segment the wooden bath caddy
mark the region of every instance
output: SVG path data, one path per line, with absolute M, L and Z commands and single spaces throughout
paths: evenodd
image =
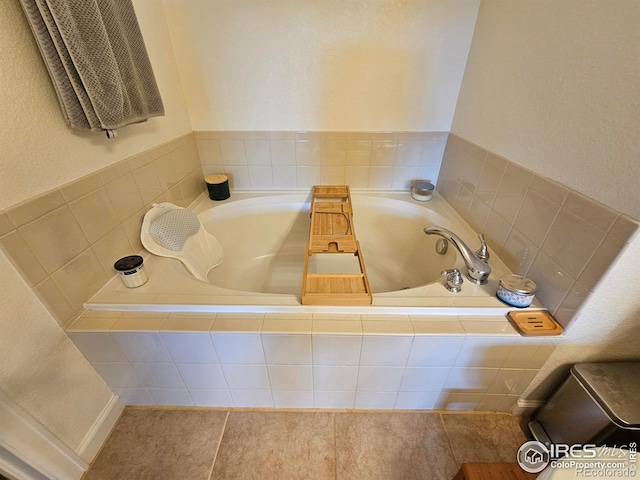
M 349 187 L 341 185 L 313 186 L 310 212 L 311 220 L 309 237 L 305 259 L 301 300 L 303 305 L 370 305 L 373 301 L 360 246 L 355 235 L 353 216 Z M 328 263 L 328 256 L 334 256 Z M 353 256 L 358 260 L 354 265 Z

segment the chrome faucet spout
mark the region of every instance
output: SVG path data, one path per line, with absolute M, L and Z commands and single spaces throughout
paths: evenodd
M 451 242 L 460 253 L 465 263 L 467 270 L 467 278 L 477 284 L 486 284 L 491 271 L 490 266 L 475 255 L 473 251 L 455 234 L 449 230 L 438 226 L 424 228 L 424 233 L 428 235 L 437 235 L 442 237 Z

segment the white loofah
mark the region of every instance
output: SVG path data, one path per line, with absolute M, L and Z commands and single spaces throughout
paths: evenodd
M 208 272 L 213 268 L 221 264 L 223 259 L 223 249 L 218 240 L 204 229 L 196 215 L 192 212 L 168 202 L 156 204 L 145 214 L 141 231 L 141 242 L 148 251 L 156 255 L 179 259 L 194 277 L 208 283 Z

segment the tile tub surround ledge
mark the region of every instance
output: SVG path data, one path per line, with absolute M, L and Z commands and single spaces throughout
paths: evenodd
M 286 314 L 208 314 L 86 311 L 67 330 L 67 334 L 112 389 L 127 405 L 155 405 L 229 407 L 309 408 L 428 410 L 432 409 L 494 411 L 509 412 L 561 339 L 552 337 L 520 337 L 503 316 L 449 316 Z
M 419 179 L 435 182 L 438 176 L 448 132 L 433 131 L 347 132 L 315 131 L 194 131 L 204 174 L 225 173 L 230 177 L 231 187 L 237 190 L 278 189 L 308 189 L 315 184 L 348 184 L 353 188 L 376 190 L 408 190 L 412 181 Z
M 123 160 L 91 174 L 0 211 L 0 246 L 30 287 L 62 327 L 76 318 L 84 303 L 104 285 L 116 273 L 112 265 L 117 259 L 141 251 L 140 234 L 141 218 L 153 202 L 169 201 L 185 207 L 192 203 L 204 189 L 204 179 L 193 134 L 190 133 Z
M 181 263 L 176 260 L 147 255 L 145 264 L 150 281 L 136 289 L 125 288 L 119 278 L 114 278 L 84 305 L 86 309 L 97 310 L 159 311 L 176 312 L 252 312 L 394 314 L 487 314 L 504 315 L 513 308 L 502 302 L 495 295 L 500 277 L 510 272 L 496 254 L 489 261 L 493 271 L 487 285 L 476 285 L 469 281 L 464 282 L 462 292 L 454 294 L 445 289 L 440 271 L 455 265 L 464 270 L 462 261 L 453 248 L 445 257 L 435 254 L 436 237 L 424 235 L 423 228 L 436 223 L 451 229 L 473 247 L 478 242 L 475 232 L 459 219 L 459 215 L 436 193 L 430 202 L 419 202 L 411 198 L 408 192 L 396 193 L 352 191 L 355 216 L 355 223 L 373 291 L 373 306 L 309 306 L 300 304 L 299 294 L 302 283 L 302 264 L 308 232 L 307 220 L 308 192 L 234 192 L 230 199 L 213 203 L 204 194 L 191 208 L 201 219 L 206 228 L 220 240 L 225 250 L 225 259 L 222 265 L 210 272 L 211 283 L 200 282 L 189 275 Z M 282 251 L 282 269 L 259 270 L 264 265 L 253 263 Z M 394 232 L 386 241 L 380 240 L 378 219 L 384 216 Z M 422 255 L 418 262 L 403 257 L 405 252 Z M 273 282 L 285 293 L 266 293 Z M 404 267 L 400 279 L 395 265 L 405 265 L 412 261 L 413 268 Z M 295 272 L 294 257 L 299 260 L 300 273 Z M 534 302 L 531 309 L 544 309 L 543 304 Z M 265 229 L 258 238 L 255 234 L 255 228 Z M 384 258 L 384 262 L 376 264 L 375 258 Z M 408 285 L 418 285 L 413 288 L 401 289 Z M 390 250 L 390 244 L 396 245 L 395 250 Z M 380 282 L 376 289 L 376 276 Z
M 436 189 L 464 220 L 475 230 L 484 234 L 490 247 L 514 273 L 529 277 L 539 286 L 536 296 L 565 328 L 571 323 L 617 258 L 637 236 L 640 226 L 639 222 L 580 193 L 529 170 L 508 159 L 499 156 L 454 134 L 449 134 Z

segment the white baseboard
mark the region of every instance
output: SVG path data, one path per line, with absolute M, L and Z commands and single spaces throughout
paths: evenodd
M 106 440 L 123 411 L 125 406 L 117 395 L 113 395 L 84 438 L 76 450 L 76 454 L 86 462 L 90 464 Z
M 0 390 L 0 457 L 0 464 L 3 470 L 18 478 L 33 479 L 47 478 L 53 480 L 79 480 L 88 467 L 87 463 L 59 439 L 26 412 L 9 397 Z

